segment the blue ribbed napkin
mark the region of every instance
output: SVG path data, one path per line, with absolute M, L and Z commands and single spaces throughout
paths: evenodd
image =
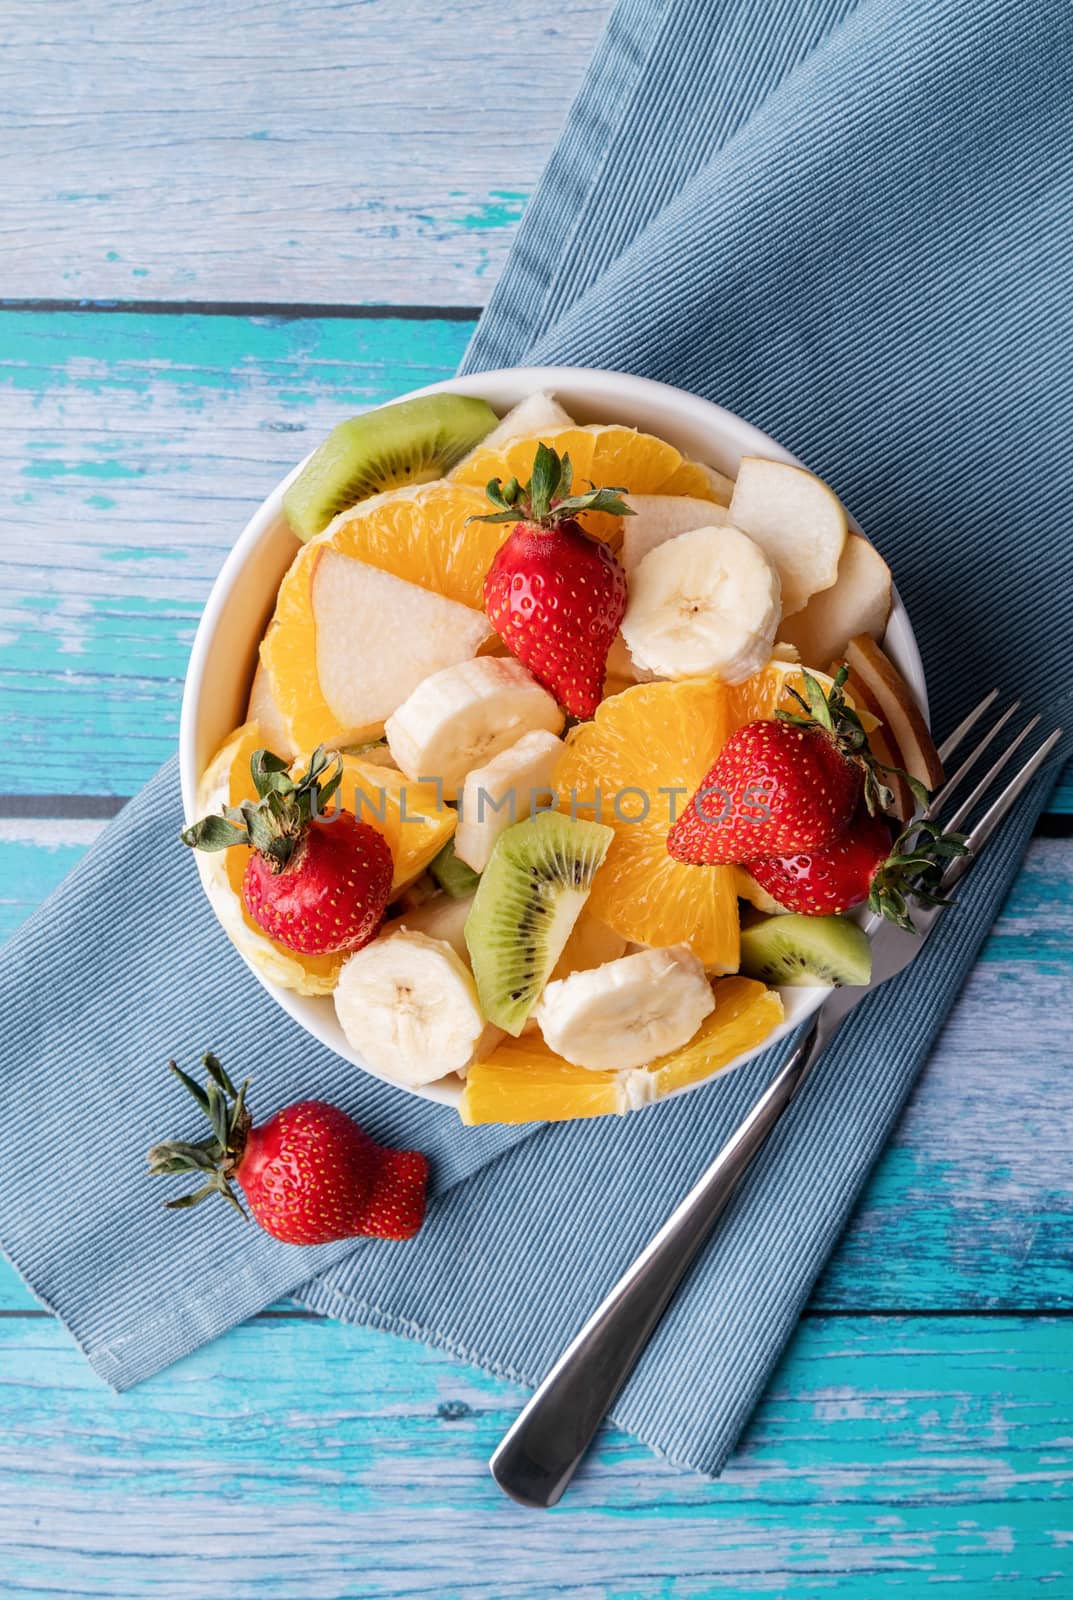
M 945 727 L 994 679 L 1067 720 L 1071 549 L 1066 508 L 1073 442 L 1070 263 L 1073 13 L 1063 0 L 781 0 L 620 0 L 468 356 L 470 370 L 537 359 L 606 366 L 669 380 L 730 406 L 776 435 L 834 483 L 893 565 L 923 647 L 937 723 Z M 129 1386 L 318 1271 L 299 1293 L 314 1308 L 430 1341 L 488 1369 L 532 1383 L 742 1114 L 774 1065 L 763 1060 L 686 1098 L 625 1120 L 525 1131 L 461 1130 L 452 1115 L 374 1083 L 314 1045 L 258 990 L 214 923 L 181 846 L 174 770 L 166 767 L 8 949 L 0 989 L 0 1244 L 110 1382 Z M 616 1406 L 614 1419 L 679 1464 L 718 1472 L 852 1206 L 1009 885 L 1047 789 L 1041 780 L 914 968 L 858 1012 L 759 1162 Z M 140 1163 L 151 1138 L 193 1126 L 160 1075 L 165 1055 L 194 1056 L 210 1044 L 254 1081 L 263 1110 L 310 1091 L 338 1099 L 380 1138 L 431 1152 L 438 1196 L 416 1241 L 300 1252 L 239 1227 L 225 1207 L 165 1215 Z

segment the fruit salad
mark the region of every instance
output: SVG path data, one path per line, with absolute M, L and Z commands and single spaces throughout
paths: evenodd
M 412 1089 L 451 1080 L 466 1124 L 561 1120 L 631 1111 L 709 1077 L 762 1043 L 782 1019 L 786 986 L 868 983 L 871 955 L 859 906 L 911 926 L 911 900 L 936 896 L 944 857 L 960 845 L 933 830 L 922 812 L 942 770 L 920 709 L 881 645 L 891 606 L 891 573 L 873 545 L 851 529 L 837 495 L 804 469 L 747 457 L 733 479 L 658 438 L 621 425 L 575 421 L 552 394 L 533 394 L 503 418 L 481 399 L 438 393 L 343 421 L 305 464 L 283 502 L 296 545 L 261 646 L 245 719 L 213 757 L 199 785 L 198 821 L 183 832 L 220 920 L 244 956 L 273 983 L 331 1000 L 351 1049 L 380 1076 Z

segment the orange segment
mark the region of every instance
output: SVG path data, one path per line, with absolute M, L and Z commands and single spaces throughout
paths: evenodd
M 515 1039 L 507 1036 L 490 1056 L 468 1069 L 460 1110 L 461 1120 L 467 1125 L 494 1123 L 515 1124 L 538 1121 L 562 1121 L 617 1113 L 622 1108 L 618 1072 L 591 1071 L 568 1063 L 549 1049 L 537 1032 Z
M 753 720 L 771 720 L 777 710 L 800 712 L 801 708 L 790 691 L 795 690 L 807 700 L 802 666 L 792 662 L 774 659 L 757 674 L 729 690 L 733 727 L 741 726 Z M 834 679 L 825 672 L 810 666 L 806 669 L 826 691 L 831 688 Z M 877 720 L 862 707 L 856 707 L 867 733 L 878 725 Z M 853 706 L 854 702 L 848 687 L 845 692 L 847 701 Z
M 567 427 L 553 430 L 533 436 L 510 439 L 499 446 L 478 447 L 451 472 L 447 481 L 479 490 L 483 500 L 486 486 L 493 479 L 507 480 L 515 476 L 523 485 L 531 477 L 536 448 L 542 441 L 561 455 L 570 454 L 574 485 L 581 491 L 592 477 L 595 442 L 593 431 L 582 427 Z
M 348 731 L 340 724 L 323 695 L 316 669 L 316 629 L 311 592 L 313 575 L 319 554 L 319 542 L 314 540 L 302 547 L 280 584 L 274 615 L 260 647 L 260 659 L 279 713 L 289 733 L 292 748 L 312 749 L 322 742 L 330 745 L 345 741 Z
M 733 727 L 724 686 L 707 679 L 637 685 L 602 703 L 593 721 L 579 726 L 571 734 L 555 777 L 561 807 L 597 810 L 600 820 L 614 828 L 616 834 L 593 884 L 589 902 L 592 913 L 629 940 L 658 948 L 686 942 L 710 970 L 734 971 L 738 964 L 738 918 L 734 875 L 728 868 L 687 866 L 672 859 L 666 848 L 666 838 L 674 817 L 697 789 Z
M 457 812 L 437 797 L 437 785 L 410 781 L 399 771 L 344 755 L 340 793 L 342 806 L 383 834 L 391 850 L 394 862 L 393 890 L 398 890 L 418 876 L 453 834 L 457 821 Z
M 509 526 L 466 521 L 491 510 L 484 493 L 457 483 L 440 480 L 432 484 L 389 492 L 362 503 L 337 517 L 316 542 L 326 542 L 337 551 L 478 610 L 483 610 L 483 581 L 497 551 L 509 532 Z
M 605 426 L 592 429 L 595 441 L 591 475 L 597 486 L 619 486 L 629 492 L 640 494 L 655 493 L 680 467 L 683 461 L 680 452 L 673 446 L 655 436 L 620 426 Z
M 687 1045 L 651 1064 L 648 1070 L 655 1076 L 657 1096 L 662 1097 L 672 1091 L 703 1080 L 748 1050 L 755 1048 L 784 1020 L 784 1010 L 779 994 L 758 981 L 733 975 L 714 984 L 716 1006 Z
M 687 1046 L 631 1073 L 597 1072 L 569 1064 L 554 1053 L 537 1033 L 505 1039 L 488 1058 L 469 1069 L 461 1107 L 462 1121 L 468 1125 L 491 1123 L 512 1124 L 540 1121 L 559 1121 L 620 1113 L 704 1079 L 761 1043 L 784 1018 L 780 996 L 755 980 L 729 976 L 714 984 L 716 1007 Z
M 733 481 L 715 469 L 693 461 L 683 460 L 665 481 L 659 485 L 658 492 L 663 494 L 689 496 L 729 507 L 733 492 Z

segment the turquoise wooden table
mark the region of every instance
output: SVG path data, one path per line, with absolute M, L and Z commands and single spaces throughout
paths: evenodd
M 429 1596 L 437 1600 L 650 1600 L 706 1596 L 921 1595 L 944 1583 L 967 1595 L 1073 1594 L 1073 1380 L 1070 1143 L 1073 1109 L 1068 1013 L 1073 960 L 1073 782 L 1061 787 L 964 997 L 733 1461 L 718 1485 L 680 1474 L 612 1432 L 558 1511 L 533 1514 L 503 1501 L 486 1475 L 485 1459 L 522 1398 L 519 1391 L 426 1348 L 277 1308 L 125 1397 L 112 1396 L 9 1270 L 0 1266 L 0 1596 L 321 1600 Z M 605 16 L 602 0 L 549 9 L 532 0 L 211 5 L 205 0 L 9 0 L 0 112 L 7 148 L 0 321 L 0 395 L 7 506 L 0 538 L 0 707 L 7 777 L 0 785 L 0 919 L 13 931 L 174 746 L 185 657 L 210 582 L 245 517 L 286 468 L 342 415 L 450 373 L 459 359 Z

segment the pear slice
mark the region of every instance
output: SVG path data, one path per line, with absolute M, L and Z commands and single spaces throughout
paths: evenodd
M 805 663 L 821 665 L 842 651 L 850 638 L 864 633 L 877 640 L 884 634 L 891 607 L 891 570 L 869 541 L 856 533 L 851 533 L 846 540 L 838 565 L 836 581 L 832 586 L 813 594 L 802 610 L 784 620 L 779 630 L 779 640 L 794 645 Z
M 444 668 L 471 659 L 493 632 L 484 614 L 326 547 L 319 552 L 311 584 L 311 607 L 316 627 L 316 673 L 323 699 L 346 734 L 334 742 L 346 745 L 379 735 L 389 717 L 425 679 Z
M 464 935 L 464 927 L 472 905 L 473 897 L 457 899 L 445 894 L 438 894 L 415 909 L 405 910 L 392 920 L 385 922 L 381 930 L 381 936 L 387 937 L 403 928 L 421 933 L 428 937 L 447 942 L 466 965 L 470 965 L 470 958 Z
M 849 640 L 843 656 L 850 670 L 847 688 L 851 696 L 862 698 L 881 720 L 887 740 L 893 750 L 895 763 L 932 791 L 943 781 L 943 768 L 929 730 L 911 689 L 878 644 L 866 633 Z
M 274 696 L 270 679 L 264 665 L 258 662 L 250 692 L 246 722 L 258 722 L 267 748 L 280 757 L 293 761 L 300 754 L 295 748 L 285 721 Z
M 620 559 L 628 577 L 651 550 L 683 533 L 703 527 L 723 524 L 729 521 L 725 507 L 695 497 L 660 494 L 646 495 L 637 494 L 626 497 L 635 515 L 624 519 Z
M 496 449 L 517 438 L 524 438 L 573 426 L 573 420 L 554 396 L 543 391 L 528 396 L 505 415 L 494 429 L 479 442 L 480 450 Z
M 803 469 L 756 457 L 743 457 L 727 519 L 762 547 L 780 573 L 784 617 L 801 610 L 811 595 L 831 587 L 837 579 L 839 562 L 847 535 L 846 515 L 840 501 L 822 481 Z

